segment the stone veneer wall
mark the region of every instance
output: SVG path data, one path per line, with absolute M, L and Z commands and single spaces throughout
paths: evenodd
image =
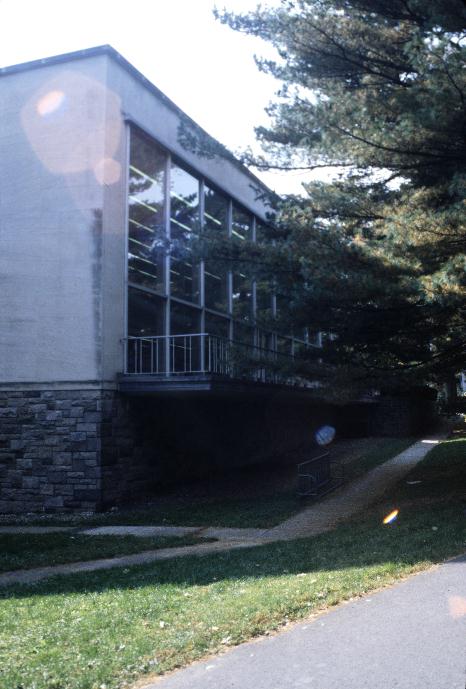
M 158 477 L 153 456 L 157 454 L 152 443 L 148 446 L 139 430 L 137 422 L 138 414 L 129 400 L 110 389 L 22 389 L 18 386 L 0 388 L 0 513 L 87 511 L 94 511 L 124 502 L 132 501 L 151 492 Z
M 74 510 L 95 510 L 101 502 L 101 456 L 102 390 L 74 390 L 0 389 L 0 512 Z

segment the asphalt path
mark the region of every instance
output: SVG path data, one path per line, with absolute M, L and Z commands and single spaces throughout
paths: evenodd
M 466 554 L 374 594 L 342 605 L 305 623 L 301 623 L 274 636 L 241 645 L 220 656 L 201 662 L 162 678 L 144 688 L 163 689 L 466 689 Z

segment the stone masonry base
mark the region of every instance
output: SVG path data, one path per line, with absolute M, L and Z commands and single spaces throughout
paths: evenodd
M 0 511 L 15 513 L 21 512 L 81 510 L 96 510 L 101 500 L 101 431 L 106 393 L 100 390 L 11 390 L 0 390 Z
M 148 496 L 160 477 L 157 471 L 157 445 L 144 443 L 138 427 L 138 409 L 133 410 L 133 404 L 114 390 L 91 387 L 87 389 L 21 389 L 18 385 L 0 389 L 0 513 L 95 511 Z

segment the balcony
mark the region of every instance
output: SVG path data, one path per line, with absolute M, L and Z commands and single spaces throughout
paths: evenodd
M 316 346 L 290 340 L 290 354 L 245 343 L 233 341 L 205 333 L 166 336 L 140 337 L 129 337 L 124 340 L 125 358 L 125 369 L 119 380 L 120 389 L 125 392 L 203 390 L 244 388 L 245 384 L 250 388 L 250 384 L 262 387 L 281 385 L 305 388 L 314 387 L 308 382 L 292 373 L 297 359 L 302 353 L 304 348 Z

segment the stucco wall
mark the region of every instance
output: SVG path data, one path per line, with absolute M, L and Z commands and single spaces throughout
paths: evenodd
M 105 88 L 106 56 L 87 61 L 48 66 L 30 71 L 4 75 L 0 80 L 0 161 L 0 381 L 72 381 L 101 378 L 100 342 L 102 329 L 101 280 L 103 184 L 96 174 L 96 166 L 104 156 L 107 92 Z

